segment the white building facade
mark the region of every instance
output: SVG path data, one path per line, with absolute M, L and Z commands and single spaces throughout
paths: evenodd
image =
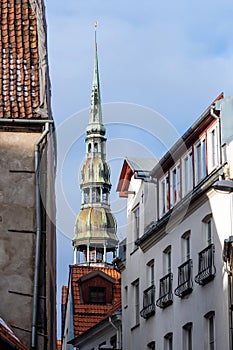
M 135 169 L 130 160 L 126 160 L 123 166 L 118 187 L 121 196 L 128 196 L 127 212 L 128 218 L 126 245 L 126 258 L 123 268 L 121 261 L 122 279 L 122 314 L 123 350 L 143 349 L 186 350 L 198 349 L 209 350 L 220 349 L 225 350 L 232 349 L 232 298 L 231 291 L 232 285 L 231 276 L 223 259 L 224 240 L 232 235 L 232 194 L 215 191 L 212 187 L 216 180 L 233 179 L 233 97 L 224 99 L 221 94 L 215 101 L 172 148 L 154 167 L 152 171 L 147 171 L 145 163 L 141 168 Z

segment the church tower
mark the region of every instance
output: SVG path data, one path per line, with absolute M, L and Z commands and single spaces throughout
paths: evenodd
M 102 115 L 99 78 L 97 49 L 96 34 L 95 30 L 94 63 L 94 68 L 92 88 L 89 122 L 86 129 L 86 158 L 83 165 L 81 176 L 81 182 L 80 187 L 82 195 L 82 202 L 80 211 L 77 217 L 74 232 L 73 244 L 74 250 L 74 264 L 78 264 L 82 263 L 104 266 L 107 262 L 107 253 L 112 252 L 115 257 L 118 240 L 116 234 L 116 222 L 110 208 L 110 201 L 109 197 L 111 188 L 110 177 L 110 170 L 106 160 L 106 130 L 103 124 Z

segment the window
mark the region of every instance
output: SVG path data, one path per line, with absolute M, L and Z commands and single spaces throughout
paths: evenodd
M 154 285 L 154 259 L 153 259 L 149 262 L 148 262 L 147 266 L 148 278 L 148 286 Z
M 181 191 L 180 174 L 180 165 L 176 165 L 171 171 L 170 190 L 171 198 L 170 202 L 173 207 L 180 199 L 181 195 Z
M 206 321 L 206 340 L 206 344 L 205 349 L 208 350 L 215 350 L 215 312 L 213 311 L 211 311 L 204 316 Z
M 98 152 L 98 143 L 94 143 L 94 153 Z
M 103 188 L 102 191 L 102 200 L 104 203 L 108 203 L 108 189 L 107 188 Z
M 183 168 L 182 185 L 182 189 L 183 195 L 185 195 L 192 190 L 193 186 L 193 160 L 192 151 L 189 151 L 187 155 L 183 158 L 183 165 L 182 170 Z
M 127 308 L 128 306 L 128 286 L 125 286 L 124 289 L 124 308 Z
M 92 201 L 93 203 L 98 202 L 100 202 L 100 195 L 101 197 L 100 192 L 101 192 L 99 187 L 93 187 L 92 190 Z
M 173 350 L 173 334 L 171 333 L 169 333 L 165 335 L 164 338 L 164 350 Z
M 141 317 L 147 319 L 153 315 L 155 314 L 155 295 L 154 276 L 154 260 L 151 260 L 147 265 L 147 283 L 148 287 L 144 290 L 143 295 L 143 308 L 140 313 Z
M 189 260 L 190 258 L 190 231 L 185 232 L 182 236 L 182 260 L 185 261 Z
M 218 142 L 218 128 L 216 124 L 215 124 L 213 128 L 208 131 L 208 165 L 209 171 L 213 170 L 218 164 L 219 161 L 218 156 L 218 147 L 219 149 Z
M 204 219 L 202 220 L 203 226 L 203 228 L 205 240 L 208 246 L 213 243 L 213 224 L 212 215 L 211 213 L 207 215 L 206 215 Z
M 164 274 L 170 273 L 171 271 L 171 246 L 169 246 L 164 250 L 163 254 L 164 266 Z
M 195 146 L 195 181 L 197 185 L 206 175 L 206 139 L 204 138 L 198 141 L 198 142 Z
M 89 202 L 90 197 L 89 194 L 89 189 L 84 189 L 83 193 L 84 199 L 83 197 L 84 204 L 90 203 Z
M 135 241 L 139 238 L 140 224 L 140 210 L 138 205 L 133 211 L 133 223 L 134 237 L 134 241 Z
M 165 308 L 173 303 L 173 296 L 172 289 L 173 291 L 172 285 L 173 279 L 173 275 L 171 272 L 171 246 L 169 246 L 164 250 L 163 254 L 164 270 L 164 276 L 160 279 L 159 298 L 156 302 L 156 305 L 161 308 Z
M 133 326 L 135 326 L 139 324 L 139 319 L 140 315 L 139 308 L 139 279 L 136 280 L 136 281 L 132 283 L 133 291 L 133 309 L 134 307 L 133 314 Z
M 205 285 L 206 284 L 214 279 L 216 273 L 216 269 L 214 259 L 215 249 L 214 244 L 210 244 L 198 254 L 198 273 L 195 278 L 195 282 L 201 285 Z
M 192 323 L 190 322 L 183 326 L 183 350 L 192 350 Z
M 90 304 L 106 304 L 106 288 L 104 287 L 96 287 L 93 286 L 89 287 L 89 300 Z
M 168 175 L 166 175 L 160 182 L 160 216 L 163 216 L 169 209 L 169 184 Z

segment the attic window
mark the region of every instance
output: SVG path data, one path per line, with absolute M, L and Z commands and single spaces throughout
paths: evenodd
M 106 288 L 104 287 L 94 286 L 90 286 L 89 289 L 89 300 L 90 304 L 106 304 Z

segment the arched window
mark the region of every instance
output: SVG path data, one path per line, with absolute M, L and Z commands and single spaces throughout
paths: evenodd
M 98 151 L 98 143 L 94 143 L 94 153 L 97 153 Z

